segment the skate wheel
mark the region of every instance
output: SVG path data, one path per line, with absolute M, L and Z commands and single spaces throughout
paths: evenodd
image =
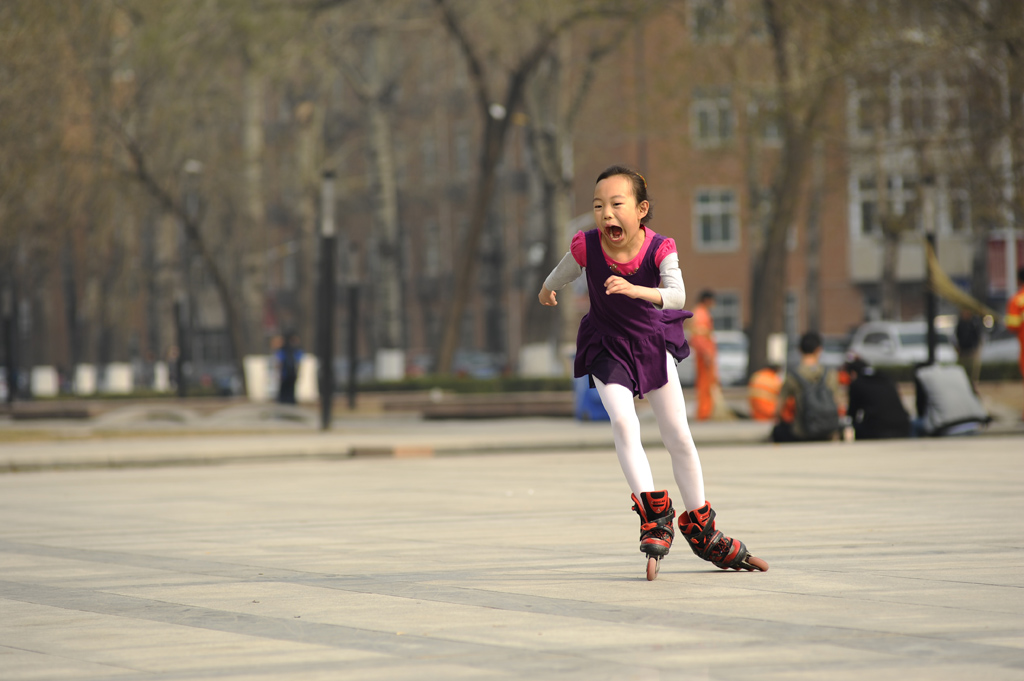
M 660 558 L 652 556 L 648 558 L 646 577 L 649 582 L 655 580 L 660 569 Z
M 768 563 L 763 559 L 753 556 L 748 555 L 744 562 L 744 568 L 751 571 L 759 571 L 764 572 L 768 571 L 769 567 Z

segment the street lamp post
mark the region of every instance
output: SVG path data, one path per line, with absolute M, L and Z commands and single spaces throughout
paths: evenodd
M 175 360 L 176 390 L 178 398 L 183 398 L 187 397 L 187 388 L 185 372 L 186 356 L 185 358 L 186 336 L 183 304 L 181 299 L 174 301 L 173 310 L 175 329 L 175 333 L 178 350 Z
M 935 318 L 937 314 L 937 298 L 932 286 L 932 275 L 931 268 L 927 266 L 928 260 L 926 253 L 925 312 L 927 325 L 927 365 L 933 365 L 936 361 L 936 355 L 937 337 L 935 325 Z M 929 176 L 924 179 L 923 189 L 922 214 L 923 225 L 930 250 L 937 256 L 937 251 L 935 229 L 935 190 L 933 177 Z
M 336 233 L 334 218 L 334 171 L 328 170 L 323 173 L 321 197 L 321 219 L 320 278 L 321 282 L 320 301 L 320 359 L 320 377 L 321 429 L 328 430 L 331 424 L 334 391 L 333 354 L 335 274 Z
M 174 313 L 178 346 L 177 369 L 177 393 L 180 398 L 186 397 L 188 390 L 188 375 L 192 372 L 196 358 L 194 336 L 196 317 L 196 299 L 192 277 L 193 254 L 190 231 L 197 229 L 200 218 L 200 210 L 198 189 L 204 166 L 200 160 L 190 159 L 184 163 L 183 170 L 185 175 L 183 205 L 185 223 L 182 227 L 181 246 L 182 292 L 174 306 Z
M 348 360 L 347 397 L 349 410 L 354 410 L 356 406 L 357 384 L 358 344 L 359 294 L 359 284 L 354 275 L 350 272 L 348 290 L 349 294 L 348 307 Z
M 15 401 L 18 383 L 15 345 L 17 337 L 17 332 L 14 291 L 13 285 L 4 287 L 0 293 L 0 326 L 3 336 L 5 351 L 4 363 L 7 388 L 6 402 L 11 406 Z

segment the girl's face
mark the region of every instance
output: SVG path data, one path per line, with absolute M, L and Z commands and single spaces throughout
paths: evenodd
M 603 241 L 614 248 L 624 248 L 633 245 L 644 238 L 640 222 L 650 209 L 647 200 L 637 205 L 631 180 L 624 175 L 615 175 L 599 181 L 595 188 L 593 207 L 596 226 Z

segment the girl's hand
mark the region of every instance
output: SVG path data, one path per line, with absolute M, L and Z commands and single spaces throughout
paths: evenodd
M 542 288 L 538 295 L 538 298 L 541 304 L 547 306 L 557 306 L 556 293 L 542 286 Z
M 620 294 L 625 295 L 631 298 L 638 298 L 637 287 L 627 281 L 621 277 L 613 275 L 608 278 L 604 283 L 606 290 L 606 294 Z

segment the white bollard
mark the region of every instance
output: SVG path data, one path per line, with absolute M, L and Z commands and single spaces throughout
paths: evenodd
M 163 361 L 159 361 L 154 364 L 153 390 L 157 392 L 170 392 L 169 368 L 167 363 Z
M 248 355 L 243 358 L 243 365 L 245 373 L 248 399 L 254 402 L 266 402 L 272 400 L 270 381 L 270 371 L 271 357 L 264 355 Z
M 80 364 L 75 367 L 74 388 L 75 394 L 81 396 L 94 395 L 97 391 L 97 370 L 95 365 L 91 364 Z
M 55 367 L 46 365 L 32 367 L 30 379 L 31 394 L 35 397 L 54 397 L 58 395 L 59 391 L 59 385 L 58 374 Z
M 380 381 L 399 381 L 403 379 L 405 374 L 405 351 L 398 349 L 380 349 L 376 351 L 375 364 L 375 378 Z
M 787 344 L 788 342 L 787 335 L 783 333 L 773 333 L 768 336 L 766 353 L 768 363 L 785 368 L 787 361 Z
M 525 344 L 520 348 L 519 357 L 519 375 L 525 377 L 543 377 L 562 376 L 564 372 L 562 364 L 556 354 L 554 346 L 549 342 Z
M 297 403 L 314 403 L 319 400 L 318 375 L 319 362 L 317 357 L 309 353 L 304 353 L 299 363 L 298 372 L 295 389 L 295 395 Z
M 112 394 L 129 394 L 133 392 L 134 388 L 134 381 L 131 364 L 126 363 L 114 362 L 106 365 L 104 371 L 103 389 L 105 393 Z

